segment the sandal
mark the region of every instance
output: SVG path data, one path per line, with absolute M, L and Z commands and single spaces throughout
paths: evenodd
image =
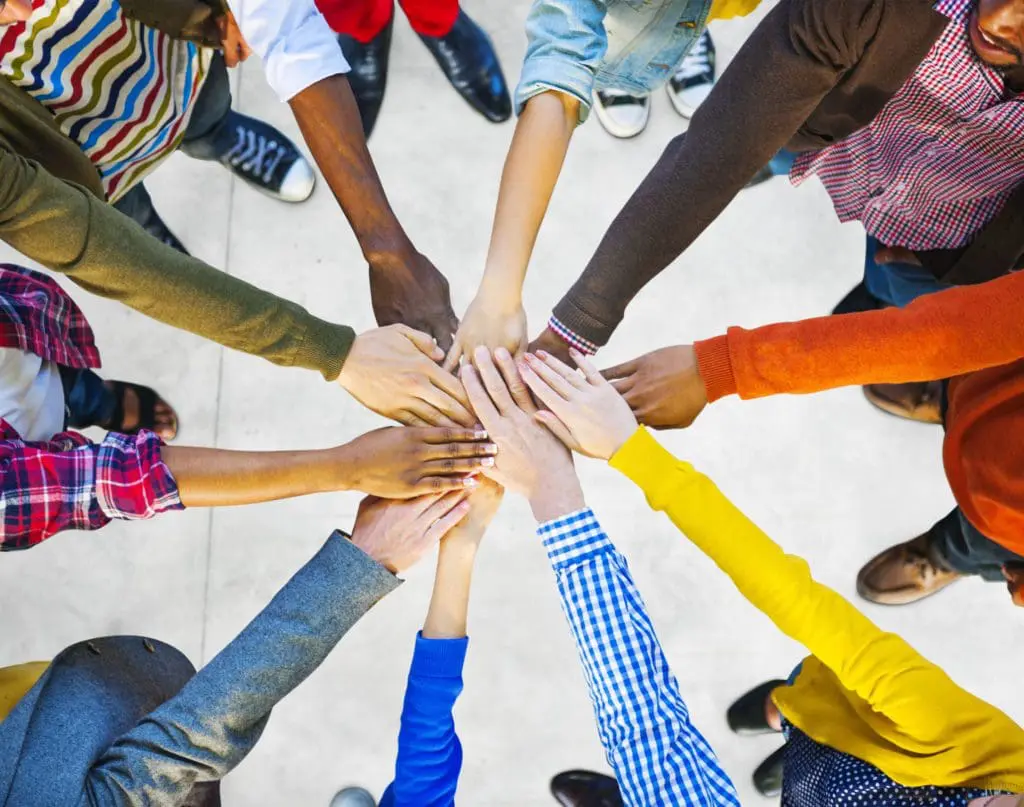
M 100 426 L 108 430 L 126 434 L 136 434 L 144 428 L 160 434 L 156 417 L 156 405 L 161 402 L 171 411 L 170 435 L 159 435 L 166 441 L 174 440 L 178 431 L 178 418 L 174 409 L 151 388 L 147 386 L 123 381 L 106 381 L 115 399 L 114 409 L 108 421 Z M 137 423 L 131 427 L 125 427 L 125 395 L 128 390 L 134 391 L 138 401 L 138 412 Z

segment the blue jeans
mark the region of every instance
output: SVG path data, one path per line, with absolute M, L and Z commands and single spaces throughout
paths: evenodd
M 65 426 L 79 429 L 109 424 L 116 410 L 117 402 L 114 392 L 105 386 L 103 379 L 90 369 L 77 369 L 61 366 L 60 371 L 65 400 Z
M 1002 568 L 1008 565 L 1015 566 L 1024 564 L 1024 558 L 998 544 L 985 536 L 970 523 L 959 508 L 955 509 L 933 526 L 929 532 L 931 546 L 938 556 L 949 568 L 962 574 L 977 575 L 988 581 L 1003 582 Z

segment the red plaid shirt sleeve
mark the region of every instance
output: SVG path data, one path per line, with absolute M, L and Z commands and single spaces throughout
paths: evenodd
M 95 530 L 115 519 L 147 519 L 163 511 L 182 508 L 176 481 L 161 457 L 162 441 L 152 432 L 144 430 L 137 435 L 111 433 L 100 443 L 93 443 L 80 434 L 66 431 L 45 442 L 26 442 L 4 421 L 0 418 L 0 551 L 29 548 L 64 530 Z

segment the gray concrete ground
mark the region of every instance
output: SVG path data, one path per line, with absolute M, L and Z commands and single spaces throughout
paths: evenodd
M 358 500 L 355 495 L 324 496 L 247 508 L 170 514 L 146 524 L 112 525 L 99 535 L 65 534 L 30 552 L 7 554 L 0 565 L 0 585 L 8 602 L 0 664 L 50 657 L 67 644 L 91 636 L 125 632 L 148 634 L 177 645 L 199 665 L 207 661 L 243 627 L 336 525 L 350 525 Z M 819 579 L 853 598 L 855 570 L 879 549 L 923 531 L 953 506 L 940 463 L 941 429 L 898 421 L 873 410 L 855 388 L 820 395 L 716 404 L 690 430 L 662 435 L 667 446 L 712 476 L 740 507 L 788 549 L 807 557 Z M 470 805 L 546 805 L 549 776 L 568 767 L 606 768 L 576 658 L 527 506 L 507 500 L 488 537 L 480 559 L 471 612 L 472 644 L 456 718 L 466 754 L 459 802 Z M 660 346 L 711 336 L 734 324 L 749 326 L 824 313 L 856 282 L 863 257 L 860 227 L 839 225 L 818 183 L 795 190 L 777 179 L 738 198 L 698 243 L 640 297 L 601 360 L 607 365 Z M 777 745 L 774 739 L 741 740 L 729 734 L 722 715 L 734 696 L 763 679 L 787 674 L 802 652 L 741 598 L 727 580 L 612 470 L 584 459 L 578 464 L 592 505 L 629 559 L 696 722 L 713 743 L 747 804 L 763 803 L 748 784 L 751 769 Z M 379 794 L 390 780 L 406 668 L 428 596 L 433 563 L 427 560 L 350 634 L 320 670 L 277 709 L 259 746 L 224 784 L 225 805 L 326 805 L 338 786 L 357 782 Z M 181 444 L 270 449 L 319 447 L 342 442 L 382 422 L 314 373 L 284 369 L 216 347 L 74 288 L 95 327 L 108 376 L 148 382 L 170 397 L 182 417 Z M 457 98 L 400 16 L 396 29 L 388 96 L 371 147 L 393 204 L 417 244 L 450 278 L 457 310 L 469 303 L 482 270 L 501 165 L 514 127 L 486 124 Z M 325 185 L 304 205 L 289 207 L 259 195 L 216 167 L 176 156 L 150 182 L 158 205 L 183 241 L 216 266 L 304 304 L 319 315 L 363 329 L 373 326 L 363 263 L 346 223 Z M 671 138 L 685 125 L 659 93 L 648 131 L 632 142 L 613 141 L 594 120 L 579 131 L 537 247 L 525 295 L 533 333 L 583 266 L 610 220 Z M 881 625 L 903 634 L 959 681 L 1021 720 L 1024 712 L 1011 659 L 1021 638 L 1020 618 L 1002 587 L 969 580 L 918 606 L 894 611 L 861 605 Z M 467 9 L 493 34 L 511 82 L 518 76 L 527 3 L 468 0 Z M 236 74 L 236 106 L 299 135 L 287 109 L 275 101 L 254 60 Z M 723 66 L 753 26 L 754 18 L 712 26 Z

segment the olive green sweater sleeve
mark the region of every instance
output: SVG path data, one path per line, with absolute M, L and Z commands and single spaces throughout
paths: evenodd
M 129 219 L 80 186 L 57 179 L 33 161 L 26 160 L 0 145 L 0 238 L 32 260 L 68 277 L 85 290 L 120 302 L 154 319 L 209 339 L 224 346 L 267 359 L 276 364 L 317 370 L 328 380 L 336 379 L 355 337 L 352 328 L 323 321 L 300 307 L 162 244 Z

